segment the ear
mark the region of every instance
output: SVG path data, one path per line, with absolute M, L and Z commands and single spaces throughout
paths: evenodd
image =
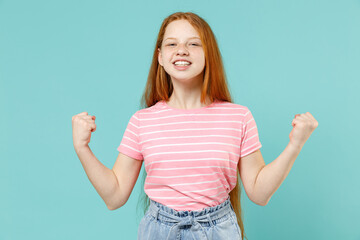
M 161 66 L 163 66 L 162 58 L 161 53 L 161 51 L 159 47 L 158 49 L 158 61 Z

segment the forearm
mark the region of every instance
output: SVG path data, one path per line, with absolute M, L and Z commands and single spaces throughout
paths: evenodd
M 260 170 L 254 184 L 254 199 L 262 205 L 266 205 L 272 196 L 280 186 L 287 176 L 291 169 L 295 160 L 299 154 L 302 147 L 293 145 L 289 142 L 284 151 L 272 162 L 268 164 Z
M 75 147 L 75 150 L 88 177 L 88 178 L 109 209 L 114 209 L 118 205 L 119 199 L 120 194 L 118 193 L 119 189 L 120 191 L 118 181 L 114 172 L 110 169 L 103 165 L 96 157 L 88 146 L 82 147 Z

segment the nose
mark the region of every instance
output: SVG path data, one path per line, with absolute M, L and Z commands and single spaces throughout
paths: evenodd
M 187 55 L 188 53 L 188 51 L 185 45 L 186 44 L 179 44 L 177 50 L 177 55 Z

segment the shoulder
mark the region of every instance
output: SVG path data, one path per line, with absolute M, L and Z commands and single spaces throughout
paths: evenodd
M 149 107 L 141 109 L 135 112 L 133 115 L 134 116 L 139 119 L 144 118 L 146 118 L 152 116 L 157 113 L 159 113 L 165 109 L 164 103 L 160 101 Z
M 242 114 L 246 114 L 249 110 L 248 107 L 243 105 L 231 102 L 221 101 L 216 101 L 215 105 L 219 110 L 222 109 L 226 110 L 228 112 L 234 112 Z
M 249 107 L 244 105 L 235 103 L 227 102 L 223 102 L 219 104 L 216 106 L 221 106 L 223 107 L 219 107 L 219 113 L 224 114 L 224 115 L 229 114 L 228 116 L 232 116 L 232 119 L 236 120 L 240 122 L 240 126 L 243 127 L 249 123 L 253 124 L 254 120 L 254 116 L 252 112 L 249 108 Z M 220 109 L 224 109 L 225 110 L 220 110 Z

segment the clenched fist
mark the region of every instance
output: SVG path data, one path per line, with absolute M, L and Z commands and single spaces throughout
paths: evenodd
M 292 124 L 293 128 L 289 136 L 290 140 L 291 143 L 302 148 L 305 143 L 308 139 L 314 130 L 318 127 L 318 123 L 316 119 L 308 112 L 300 114 L 296 114 L 294 120 L 293 118 Z
M 91 136 L 91 132 L 94 132 L 96 129 L 95 118 L 97 117 L 89 115 L 88 114 L 87 112 L 82 112 L 72 117 L 73 140 L 73 143 L 75 148 L 79 147 L 83 147 L 88 145 L 90 141 Z

